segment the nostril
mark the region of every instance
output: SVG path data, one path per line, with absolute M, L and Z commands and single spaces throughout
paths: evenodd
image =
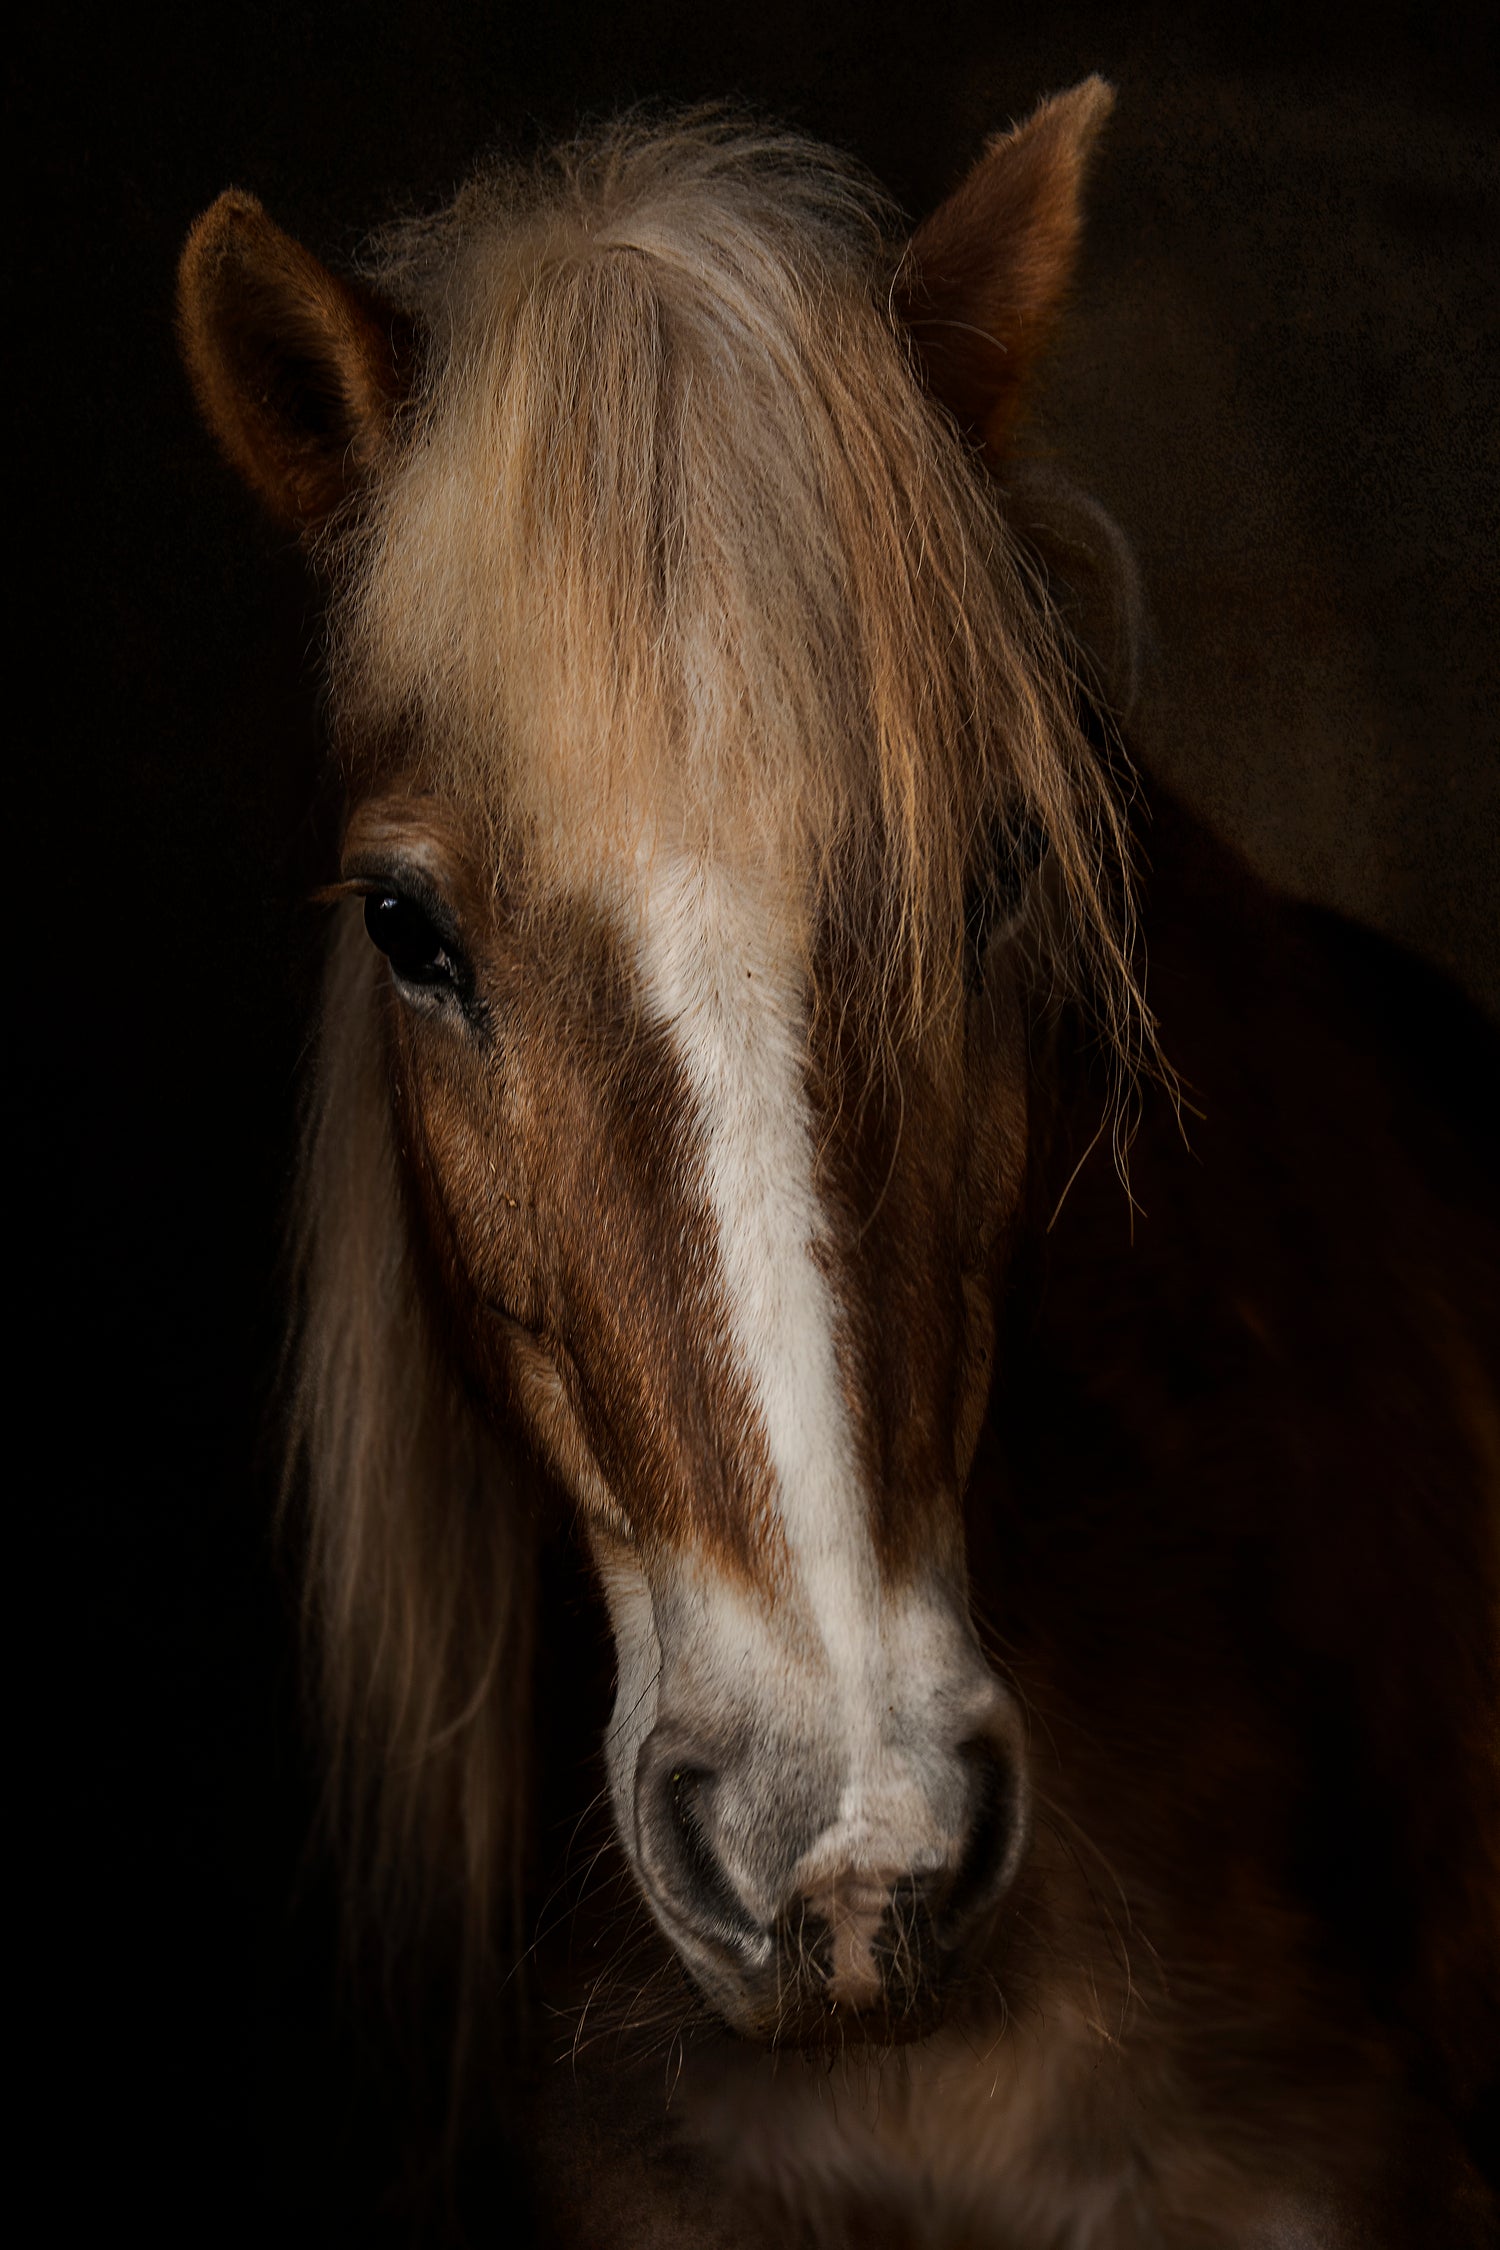
M 667 1780 L 667 1803 L 674 1835 L 677 1865 L 693 1893 L 706 1894 L 723 1885 L 723 1876 L 705 1833 L 703 1793 L 712 1776 L 689 1766 L 672 1769 Z
M 952 1933 L 994 1901 L 1013 1873 L 1024 1834 L 1024 1798 L 1019 1769 L 1013 1751 L 990 1737 L 977 1737 L 961 1746 L 958 1755 L 968 1774 L 970 1793 L 968 1837 L 944 1905 L 943 1920 Z
M 683 1762 L 663 1762 L 653 1791 L 655 1816 L 650 1825 L 654 1832 L 653 1873 L 664 1904 L 722 1943 L 742 1944 L 755 1929 L 731 1883 L 713 1841 L 712 1797 L 717 1778 L 711 1770 Z

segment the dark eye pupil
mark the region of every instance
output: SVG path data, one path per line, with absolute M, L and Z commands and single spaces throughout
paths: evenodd
M 440 934 L 425 913 L 409 899 L 394 893 L 368 895 L 364 910 L 366 929 L 374 944 L 387 956 L 398 976 L 411 983 L 432 984 L 453 981 L 453 967 Z

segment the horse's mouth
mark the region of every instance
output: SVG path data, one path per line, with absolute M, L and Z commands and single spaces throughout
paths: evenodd
M 910 2045 L 933 2036 L 945 2019 L 949 2003 L 946 1989 L 938 1985 L 888 1998 L 883 1992 L 866 2005 L 851 2005 L 830 1996 L 827 1988 L 804 1982 L 793 1988 L 743 1995 L 731 2008 L 718 2004 L 722 2019 L 737 2036 L 756 2046 L 836 2057 L 849 2052 L 881 2050 Z
M 837 2055 L 853 2049 L 893 2048 L 926 2039 L 939 2028 L 947 2012 L 956 1958 L 938 1943 L 926 1904 L 920 1898 L 886 1902 L 878 1915 L 826 1914 L 804 1909 L 778 1923 L 759 1963 L 684 1957 L 685 1964 L 723 2022 L 739 2036 L 757 2045 Z

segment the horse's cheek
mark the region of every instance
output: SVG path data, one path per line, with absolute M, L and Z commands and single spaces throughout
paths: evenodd
M 444 1054 L 431 1027 L 418 1024 L 404 1038 L 396 1072 L 397 1138 L 418 1220 L 450 1316 L 470 1325 L 481 1321 L 484 1306 L 502 1303 L 524 1320 L 532 1308 L 520 1302 L 527 1262 L 520 1254 L 522 1196 L 516 1193 L 504 1160 L 503 1123 L 495 1094 L 469 1056 Z

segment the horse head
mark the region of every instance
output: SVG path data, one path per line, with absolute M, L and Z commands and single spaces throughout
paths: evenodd
M 336 733 L 348 804 L 323 1071 L 306 1188 L 310 1304 L 302 1370 L 324 1622 L 346 1706 L 386 1712 L 388 1765 L 435 1766 L 457 1733 L 477 1744 L 458 1798 L 476 1882 L 492 1880 L 471 1837 L 504 1824 L 500 1750 L 520 1564 L 489 1562 L 498 1499 L 458 1491 L 452 1424 L 519 1433 L 574 1505 L 612 1623 L 619 1690 L 604 1749 L 618 1842 L 656 1919 L 712 2006 L 745 2033 L 786 2040 L 918 2034 L 1003 1905 L 1028 1841 L 1027 1751 L 1016 1700 L 982 1650 L 967 1588 L 963 1500 L 993 1367 L 996 1295 L 1027 1179 L 1029 995 L 1079 957 L 1129 1016 L 1128 897 L 1118 810 L 1082 738 L 1070 662 L 1007 526 L 999 492 L 1029 369 L 1070 279 L 1086 158 L 1110 97 L 1092 80 L 994 142 L 956 194 L 904 243 L 862 180 L 805 145 L 701 120 L 613 135 L 540 185 L 490 179 L 441 220 L 391 238 L 360 283 L 337 280 L 243 195 L 225 195 L 196 226 L 183 260 L 180 331 L 202 407 L 230 458 L 328 572 Z

